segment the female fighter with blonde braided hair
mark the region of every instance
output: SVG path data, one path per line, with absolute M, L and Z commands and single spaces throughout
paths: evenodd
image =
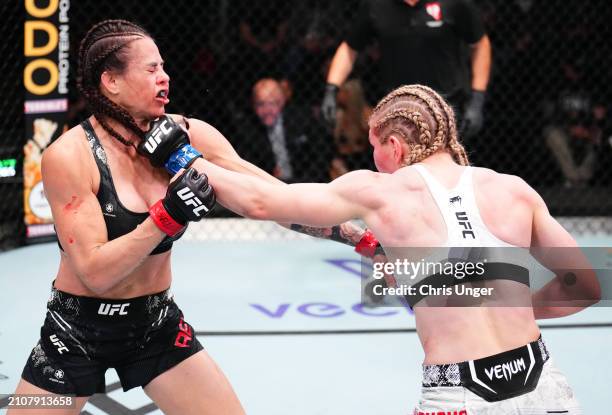
M 381 100 L 371 115 L 369 136 L 378 173 L 364 170 L 348 173 L 328 184 L 297 184 L 281 187 L 270 185 L 258 179 L 227 171 L 203 160 L 197 160 L 193 166 L 207 174 L 219 201 L 234 211 L 251 218 L 304 223 L 313 226 L 327 226 L 357 218 L 363 219 L 374 233 L 359 247 L 373 253 L 377 242 L 372 235 L 378 237 L 387 254 L 402 246 L 409 253 L 430 247 L 465 248 L 489 247 L 498 248 L 576 247 L 575 239 L 550 215 L 541 197 L 518 177 L 500 174 L 488 169 L 470 167 L 465 150 L 458 140 L 454 114 L 442 97 L 429 88 L 417 84 L 399 87 Z M 547 301 L 564 299 L 568 289 L 561 274 L 532 295 L 527 285 L 529 281 L 520 266 L 504 263 L 501 269 L 485 266 L 486 284 L 495 284 L 516 294 L 526 296 L 527 302 L 515 307 L 449 307 L 430 293 L 409 294 L 406 298 L 414 308 L 417 330 L 425 353 L 422 398 L 416 407 L 414 414 L 531 414 L 552 411 L 575 414 L 580 412 L 566 379 L 554 366 L 541 338 L 536 318 L 558 317 L 576 312 L 598 300 L 599 288 L 592 273 L 580 274 L 571 289 L 591 300 L 561 308 L 546 306 Z M 559 264 L 549 260 L 541 260 L 548 269 L 557 269 Z M 471 281 L 452 281 L 456 286 L 479 283 Z M 429 275 L 432 288 L 440 275 Z M 460 278 L 452 273 L 451 280 Z

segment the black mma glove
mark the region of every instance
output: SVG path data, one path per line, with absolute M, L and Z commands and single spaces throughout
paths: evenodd
M 471 97 L 466 106 L 463 116 L 462 131 L 466 138 L 474 137 L 482 128 L 484 119 L 483 115 L 483 111 L 485 100 L 485 91 L 472 90 Z
M 214 191 L 205 174 L 199 174 L 194 168 L 190 168 L 168 186 L 167 192 L 165 198 L 160 200 L 149 209 L 150 216 L 160 229 L 170 236 L 174 236 L 183 229 L 189 221 L 195 222 L 200 220 L 210 212 L 214 206 L 216 200 Z
M 165 166 L 168 171 L 174 175 L 181 169 L 187 168 L 195 159 L 202 156 L 198 151 L 191 146 L 187 131 L 179 124 L 174 121 L 170 116 L 165 115 L 151 122 L 151 126 L 144 139 L 138 146 L 138 152 L 148 158 L 152 165 L 156 167 L 160 167 Z
M 322 103 L 321 108 L 321 112 L 324 119 L 330 126 L 334 126 L 336 122 L 337 101 L 336 100 L 339 89 L 339 87 L 333 84 L 327 83 L 325 89 L 325 94 Z

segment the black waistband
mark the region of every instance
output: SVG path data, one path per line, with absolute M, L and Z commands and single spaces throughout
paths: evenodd
M 480 359 L 451 364 L 435 365 L 423 365 L 423 387 L 437 387 L 462 386 L 467 388 L 488 401 L 497 401 L 524 394 L 535 389 L 544 363 L 550 358 L 549 354 L 543 341 L 541 338 L 524 346 Z
M 149 321 L 164 317 L 163 314 L 169 304 L 173 303 L 173 298 L 170 288 L 158 293 L 127 299 L 107 299 L 74 295 L 52 288 L 50 297 L 47 304 L 48 311 L 55 311 L 66 316 L 83 317 L 102 322 L 111 322 Z

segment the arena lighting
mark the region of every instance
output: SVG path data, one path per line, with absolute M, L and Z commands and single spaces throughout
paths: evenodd
M 16 174 L 16 159 L 12 158 L 10 159 L 0 159 L 0 178 L 10 177 L 14 177 Z

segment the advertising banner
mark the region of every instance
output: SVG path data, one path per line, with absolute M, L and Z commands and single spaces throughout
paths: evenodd
M 69 21 L 68 12 L 70 5 L 69 0 L 49 0 L 45 1 L 25 0 L 24 45 L 25 65 L 23 71 L 23 80 L 25 92 L 24 110 L 26 127 L 26 143 L 24 147 L 24 208 L 27 240 L 54 235 L 51 211 L 45 196 L 41 174 L 41 160 L 44 149 L 63 132 L 68 105 L 69 43 Z

